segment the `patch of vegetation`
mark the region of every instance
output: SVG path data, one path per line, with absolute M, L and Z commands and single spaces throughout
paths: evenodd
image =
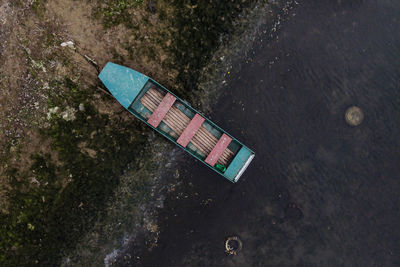
M 77 109 L 74 120 L 66 120 L 61 115 L 53 114 L 52 123 L 49 128 L 42 129 L 43 138 L 51 137 L 53 141 L 52 148 L 59 153 L 57 162 L 48 154 L 36 154 L 32 156 L 33 163 L 29 170 L 22 173 L 16 169 L 9 169 L 7 173 L 12 189 L 9 193 L 10 206 L 9 213 L 0 215 L 0 251 L 0 266 L 14 266 L 39 264 L 48 266 L 56 264 L 61 258 L 60 251 L 70 251 L 86 231 L 90 229 L 98 216 L 102 215 L 105 204 L 112 197 L 114 188 L 118 185 L 120 176 L 125 166 L 130 162 L 137 160 L 142 156 L 146 141 L 142 134 L 143 128 L 134 120 L 130 122 L 112 120 L 108 115 L 99 114 L 91 102 L 95 88 L 82 89 L 78 84 L 67 77 L 63 82 L 53 81 L 51 85 L 55 91 L 62 90 L 68 92 L 61 97 L 50 96 L 51 105 L 60 107 L 71 106 L 81 103 L 81 110 Z M 137 191 L 144 192 L 142 183 L 137 183 Z
M 14 0 L 16 1 L 12 1 L 9 3 L 13 6 L 18 7 L 22 7 L 24 2 L 23 0 Z
M 40 17 L 43 17 L 46 9 L 45 5 L 47 0 L 34 0 L 32 4 L 33 11 Z
M 130 28 L 138 28 L 133 24 L 132 15 L 132 8 L 133 8 L 143 3 L 143 0 L 110 0 L 102 1 L 98 0 L 99 5 L 94 11 L 95 18 L 101 18 L 103 21 L 105 27 L 107 28 L 118 25 L 122 23 L 126 25 Z

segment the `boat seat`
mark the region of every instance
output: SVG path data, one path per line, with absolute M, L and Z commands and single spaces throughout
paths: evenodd
M 190 141 L 196 133 L 198 131 L 205 120 L 203 117 L 198 114 L 195 114 L 195 115 L 185 129 L 180 136 L 177 141 L 177 143 L 184 147 L 186 147 Z
M 176 97 L 175 97 L 169 93 L 167 93 L 154 111 L 150 117 L 147 122 L 155 128 L 158 126 L 165 116 L 174 103 L 176 99 Z
M 205 161 L 207 163 L 212 166 L 214 166 L 217 162 L 220 157 L 228 146 L 232 140 L 233 139 L 224 133 L 220 138 L 217 143 L 212 150 L 208 155 Z

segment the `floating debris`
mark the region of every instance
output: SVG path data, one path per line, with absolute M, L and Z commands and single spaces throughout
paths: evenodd
M 357 126 L 361 124 L 364 118 L 364 115 L 362 111 L 359 107 L 355 106 L 352 106 L 346 110 L 345 117 L 346 122 L 350 125 L 353 126 Z
M 230 255 L 237 255 L 237 254 L 242 248 L 243 244 L 241 240 L 236 236 L 231 236 L 233 237 L 228 237 L 225 243 L 225 252 L 229 254 Z

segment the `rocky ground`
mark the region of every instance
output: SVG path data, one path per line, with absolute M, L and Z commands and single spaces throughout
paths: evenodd
M 206 1 L 194 4 L 190 1 L 96 0 L 79 1 L 69 0 L 0 0 L 0 198 L 0 265 L 52 265 L 61 263 L 66 265 L 102 263 L 111 264 L 120 244 L 135 238 L 140 232 L 131 229 L 142 229 L 149 249 L 155 244 L 157 237 L 156 213 L 146 212 L 146 207 L 156 207 L 160 201 L 159 194 L 168 182 L 173 183 L 178 174 L 171 175 L 171 181 L 158 182 L 161 164 L 154 164 L 155 158 L 166 155 L 173 157 L 172 146 L 163 142 L 142 124 L 130 117 L 117 102 L 105 92 L 97 77 L 99 69 L 109 61 L 133 67 L 158 81 L 198 107 L 200 103 L 192 96 L 206 93 L 207 89 L 198 86 L 206 67 L 213 59 L 214 52 L 229 41 L 239 16 L 256 5 L 251 1 L 232 1 L 222 4 Z

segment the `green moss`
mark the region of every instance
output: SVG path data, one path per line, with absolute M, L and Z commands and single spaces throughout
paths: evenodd
M 51 208 L 57 195 L 56 193 L 60 186 L 57 182 L 55 173 L 56 169 L 55 165 L 49 161 L 50 155 L 35 155 L 31 156 L 34 161 L 30 172 L 20 173 L 15 168 L 8 171 L 9 182 L 13 189 L 9 194 L 11 208 L 9 215 L 2 214 L 0 218 L 2 226 L 0 230 L 0 234 L 1 238 L 0 243 L 1 250 L 7 252 L 4 254 L 6 258 L 0 258 L 0 263 L 7 265 L 11 265 L 31 262 L 34 263 L 34 259 L 28 259 L 32 254 L 23 252 L 33 252 L 42 246 L 42 241 L 48 229 L 46 227 L 46 216 Z
M 32 156 L 33 163 L 29 171 L 22 173 L 15 169 L 8 170 L 8 176 L 13 189 L 9 192 L 10 202 L 10 214 L 1 214 L 0 243 L 1 250 L 5 252 L 0 258 L 0 265 L 32 265 L 36 263 L 44 265 L 53 265 L 61 259 L 60 251 L 68 251 L 73 248 L 83 234 L 91 228 L 96 218 L 102 214 L 106 201 L 111 199 L 113 190 L 120 183 L 118 178 L 126 165 L 131 162 L 141 158 L 145 144 L 144 136 L 139 133 L 143 130 L 133 119 L 131 123 L 111 120 L 107 115 L 99 114 L 90 101 L 95 89 L 91 88 L 82 90 L 80 86 L 67 77 L 64 82 L 53 82 L 54 90 L 64 88 L 67 93 L 61 97 L 54 96 L 50 97 L 51 104 L 63 106 L 68 105 L 72 106 L 76 103 L 84 103 L 85 111 L 77 111 L 75 120 L 69 122 L 57 117 L 53 119 L 51 127 L 47 129 L 42 129 L 43 136 L 51 137 L 53 141 L 52 146 L 58 153 L 58 157 L 61 164 L 56 164 L 50 155 L 44 155 L 36 154 Z M 78 146 L 83 143 L 97 153 L 93 158 Z M 147 194 L 139 181 L 136 186 L 140 193 Z
M 105 1 L 98 1 L 99 5 L 94 11 L 94 17 L 103 20 L 103 23 L 106 28 L 116 26 L 123 23 L 130 28 L 137 28 L 137 26 L 132 23 L 131 12 L 130 14 L 131 9 L 143 3 L 143 0 L 107 0 Z
M 33 10 L 39 17 L 43 17 L 46 10 L 46 9 L 45 5 L 47 0 L 34 0 L 32 6 Z

